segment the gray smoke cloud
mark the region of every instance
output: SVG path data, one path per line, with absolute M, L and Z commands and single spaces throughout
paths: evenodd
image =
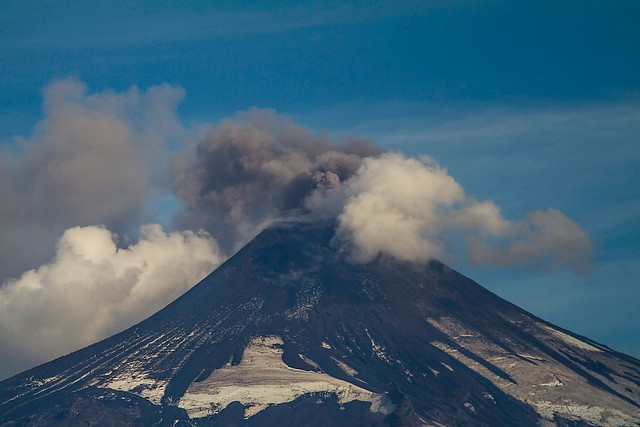
M 379 154 L 381 150 L 368 141 L 355 139 L 333 142 L 328 136 L 314 133 L 296 124 L 289 118 L 267 109 L 251 109 L 223 122 L 213 129 L 198 145 L 194 153 L 183 153 L 173 164 L 174 189 L 185 205 L 176 220 L 179 226 L 189 228 L 194 226 L 203 227 L 215 235 L 226 250 L 234 250 L 251 238 L 269 221 L 303 207 L 303 201 L 317 188 L 330 188 L 351 177 L 359 168 L 363 158 Z
M 507 233 L 501 240 L 495 241 L 474 236 L 469 236 L 466 243 L 468 258 L 473 265 L 496 265 L 512 268 L 516 267 L 541 268 L 548 270 L 555 270 L 567 266 L 576 273 L 583 274 L 589 272 L 593 249 L 588 233 L 562 213 L 554 209 L 549 209 L 545 211 L 535 211 L 528 214 L 522 221 L 509 223 Z
M 32 135 L 27 139 L 17 138 L 0 153 L 0 268 L 0 278 L 13 277 L 51 257 L 55 241 L 66 228 L 79 225 L 102 224 L 121 233 L 136 229 L 149 211 L 148 205 L 160 175 L 166 172 L 167 153 L 166 145 L 183 132 L 175 111 L 184 94 L 182 89 L 164 85 L 142 91 L 134 87 L 120 93 L 107 90 L 101 93 L 89 93 L 85 84 L 73 79 L 54 81 L 44 89 L 43 118 L 35 127 Z

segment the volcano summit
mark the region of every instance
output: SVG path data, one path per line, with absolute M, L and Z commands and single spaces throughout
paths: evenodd
M 436 260 L 421 264 L 402 262 L 382 256 L 363 264 L 354 264 L 332 245 L 334 226 L 331 222 L 281 223 L 266 230 L 186 294 L 150 318 L 117 335 L 13 377 L 0 383 L 0 425 L 156 425 L 160 426 L 373 425 L 441 426 L 446 425 L 528 426 L 539 425 L 640 425 L 640 361 L 545 322 L 495 295 Z

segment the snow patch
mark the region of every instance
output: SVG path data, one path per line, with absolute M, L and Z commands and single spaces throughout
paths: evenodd
M 331 357 L 332 360 L 337 364 L 340 369 L 348 375 L 352 377 L 354 377 L 358 375 L 358 371 L 354 369 L 345 363 L 337 359 L 338 358 Z
M 529 402 L 536 410 L 539 414 L 548 419 L 553 419 L 554 415 L 558 414 L 565 418 L 572 420 L 582 420 L 592 424 L 607 427 L 614 427 L 626 425 L 632 425 L 638 422 L 638 419 L 613 408 L 605 408 L 598 406 L 580 404 L 570 401 L 566 401 L 559 404 L 548 401 L 534 401 Z
M 442 365 L 450 371 L 453 372 L 454 370 L 454 369 L 445 363 L 443 362 L 441 362 L 441 366 Z
M 376 343 L 374 339 L 371 336 L 368 330 L 365 327 L 365 331 L 370 340 L 371 344 L 372 350 L 377 357 L 386 362 L 390 364 L 392 364 L 392 362 L 387 356 L 385 353 L 385 347 Z
M 573 346 L 584 350 L 596 352 L 602 352 L 603 350 L 572 336 L 549 326 L 542 324 L 539 325 L 553 335 L 561 340 L 566 343 Z
M 255 337 L 244 350 L 240 364 L 233 366 L 226 366 L 212 372 L 205 381 L 191 383 L 183 397 L 179 401 L 178 406 L 186 411 L 190 418 L 199 418 L 213 415 L 223 410 L 231 403 L 236 401 L 245 406 L 245 417 L 249 418 L 270 406 L 291 402 L 303 395 L 314 393 L 332 393 L 337 396 L 341 405 L 356 400 L 371 403 L 370 411 L 385 414 L 392 412 L 395 408 L 386 395 L 375 393 L 322 372 L 313 372 L 291 368 L 282 361 L 282 338 L 274 336 Z
M 485 391 L 482 394 L 484 398 L 489 400 L 494 404 L 496 404 L 495 397 L 494 399 L 493 395 Z
M 104 383 L 92 383 L 100 387 L 127 392 L 130 392 L 148 400 L 155 405 L 160 405 L 167 385 L 166 381 L 161 381 L 150 378 L 143 373 L 139 372 L 134 372 L 130 373 L 124 373 L 117 376 L 108 382 Z
M 553 378 L 553 380 L 549 382 L 545 383 L 539 384 L 539 386 L 550 387 L 559 387 L 564 386 L 564 383 L 554 374 L 552 374 Z
M 456 341 L 459 346 L 485 360 L 489 361 L 497 368 L 505 372 L 509 377 L 502 376 L 446 344 L 436 341 L 430 343 L 486 378 L 507 394 L 532 406 L 543 419 L 542 423 L 552 423 L 556 416 L 571 420 L 584 420 L 593 425 L 609 426 L 628 425 L 640 425 L 640 413 L 637 408 L 597 387 L 593 387 L 581 373 L 555 359 L 537 354 L 538 348 L 510 340 L 508 349 L 495 344 L 478 333 L 478 337 L 467 337 Z M 545 342 L 549 341 L 555 347 L 564 343 L 572 346 L 578 355 L 582 349 L 592 352 L 581 357 L 591 357 L 598 361 L 598 352 L 606 356 L 606 348 L 599 348 L 543 324 L 536 322 L 530 330 Z M 428 322 L 442 332 L 452 338 L 474 334 L 478 332 L 452 318 L 443 317 L 438 319 L 427 318 Z M 634 382 L 616 375 L 617 382 L 604 377 L 584 366 L 587 371 L 614 389 L 621 389 L 632 392 Z M 541 335 L 542 328 L 549 332 Z
M 299 356 L 303 361 L 311 366 L 317 370 L 321 370 L 320 366 L 314 361 L 311 359 L 301 354 L 298 354 Z
M 296 302 L 294 306 L 286 312 L 287 317 L 291 319 L 301 319 L 308 322 L 309 317 L 309 313 L 318 303 L 322 295 L 322 287 L 320 281 L 313 279 L 306 279 L 297 287 Z
M 527 359 L 531 360 L 540 361 L 545 361 L 545 359 L 530 354 L 520 353 L 516 353 L 517 356 Z

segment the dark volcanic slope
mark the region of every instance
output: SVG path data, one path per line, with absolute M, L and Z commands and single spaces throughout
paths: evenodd
M 329 245 L 334 231 L 327 223 L 278 225 L 267 230 L 189 292 L 152 317 L 115 336 L 0 383 L 0 425 L 239 425 L 554 425 L 635 425 L 640 422 L 640 361 L 548 324 L 498 297 L 437 261 L 419 267 L 383 258 L 362 266 L 349 263 Z

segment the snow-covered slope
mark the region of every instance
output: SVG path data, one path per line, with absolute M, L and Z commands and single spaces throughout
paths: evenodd
M 193 289 L 151 318 L 113 337 L 0 383 L 0 425 L 121 425 L 485 425 L 489 426 L 548 425 L 640 425 L 640 361 L 551 325 L 505 301 L 437 261 L 418 266 L 380 258 L 368 264 L 351 264 L 331 244 L 333 229 L 330 223 L 284 224 L 269 228 Z

